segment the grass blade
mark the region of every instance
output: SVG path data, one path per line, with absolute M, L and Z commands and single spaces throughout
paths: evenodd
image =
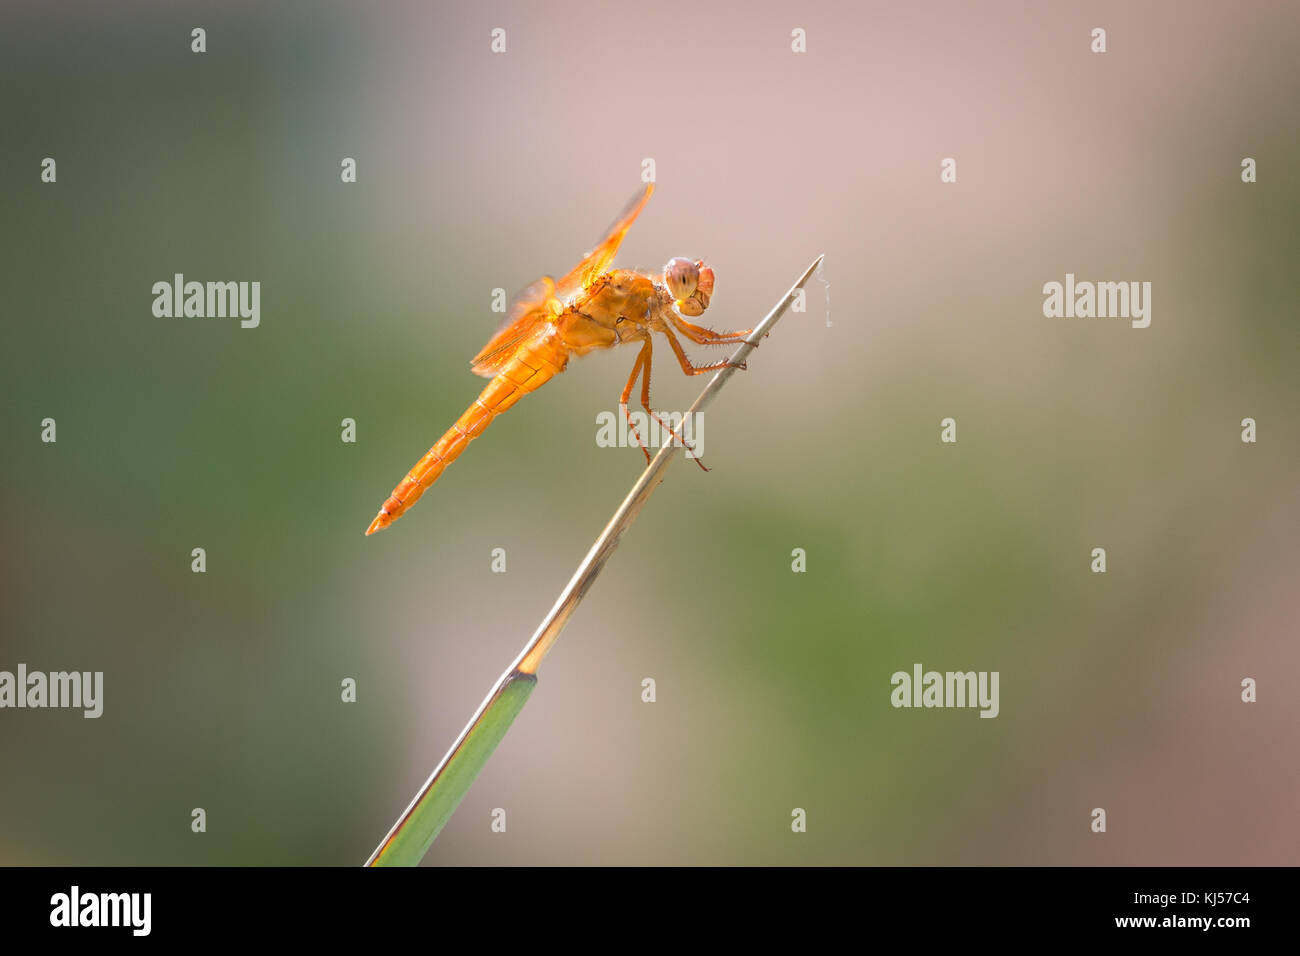
M 374 853 L 367 865 L 378 866 L 415 866 L 420 862 L 526 702 L 537 682 L 536 676 L 511 673 L 493 689 L 433 776 Z
M 670 441 L 660 448 L 587 554 L 561 595 L 524 649 L 493 688 L 428 780 L 367 861 L 366 866 L 413 866 L 420 862 L 524 705 L 536 684 L 538 667 L 658 483 L 663 472 L 681 446 Z M 783 315 L 798 292 L 824 259 L 819 255 L 730 358 L 732 363 L 741 363 Z M 691 417 L 710 403 L 736 369 L 728 366 L 715 374 L 686 414 Z

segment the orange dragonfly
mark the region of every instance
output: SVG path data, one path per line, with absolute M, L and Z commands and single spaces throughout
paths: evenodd
M 631 342 L 642 343 L 630 377 L 620 399 L 620 407 L 648 462 L 651 455 L 636 430 L 626 405 L 639 375 L 642 380 L 640 404 L 666 431 L 677 436 L 649 406 L 652 351 L 651 332 L 663 333 L 684 373 L 695 376 L 727 367 L 728 361 L 699 366 L 692 364 L 674 330 L 701 346 L 741 343 L 752 329 L 719 333 L 686 320 L 700 316 L 709 305 L 715 282 L 714 271 L 699 260 L 670 258 L 660 277 L 634 270 L 610 268 L 623 238 L 654 192 L 653 182 L 634 198 L 597 246 L 569 273 L 557 281 L 548 275 L 533 283 L 511 304 L 505 323 L 471 362 L 473 373 L 492 379 L 478 398 L 398 484 L 367 529 L 367 535 L 386 528 L 406 512 L 495 417 L 566 369 L 570 357 Z

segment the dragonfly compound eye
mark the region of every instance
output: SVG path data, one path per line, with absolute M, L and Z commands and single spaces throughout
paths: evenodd
M 664 267 L 664 276 L 665 282 L 670 292 L 679 303 L 688 298 L 696 291 L 700 276 L 698 264 L 686 258 L 677 257 L 670 260 Z
M 678 299 L 676 305 L 681 314 L 688 317 L 698 317 L 708 308 L 714 285 L 715 278 L 713 270 L 701 261 L 697 261 L 692 264 L 695 272 L 696 278 L 692 284 L 693 290 L 687 297 Z

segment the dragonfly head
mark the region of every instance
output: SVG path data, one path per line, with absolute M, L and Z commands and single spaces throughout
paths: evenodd
M 670 260 L 664 267 L 664 278 L 665 284 L 675 300 L 677 307 L 683 315 L 693 317 L 701 315 L 708 306 L 714 285 L 714 271 L 700 260 L 692 260 L 678 257 Z

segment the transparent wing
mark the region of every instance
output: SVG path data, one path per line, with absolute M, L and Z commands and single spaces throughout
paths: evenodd
M 556 295 L 562 299 L 566 299 L 573 294 L 586 288 L 600 275 L 608 270 L 625 235 L 648 201 L 654 190 L 654 183 L 647 183 L 644 191 L 634 196 L 596 247 L 591 250 L 575 268 L 556 283 Z
M 533 283 L 517 296 L 510 307 L 503 325 L 476 356 L 471 360 L 472 370 L 480 376 L 491 377 L 501 370 L 513 355 L 517 347 L 539 326 L 547 323 L 563 309 L 555 293 L 556 285 L 552 277 L 546 276 Z
M 589 286 L 600 275 L 608 271 L 627 232 L 645 206 L 654 190 L 654 183 L 648 183 L 645 189 L 634 196 L 600 241 L 577 266 L 557 282 L 548 276 L 538 279 L 515 298 L 501 327 L 471 362 L 472 370 L 481 376 L 490 377 L 503 368 L 519 345 L 540 325 L 550 321 L 563 310 L 563 302 Z

